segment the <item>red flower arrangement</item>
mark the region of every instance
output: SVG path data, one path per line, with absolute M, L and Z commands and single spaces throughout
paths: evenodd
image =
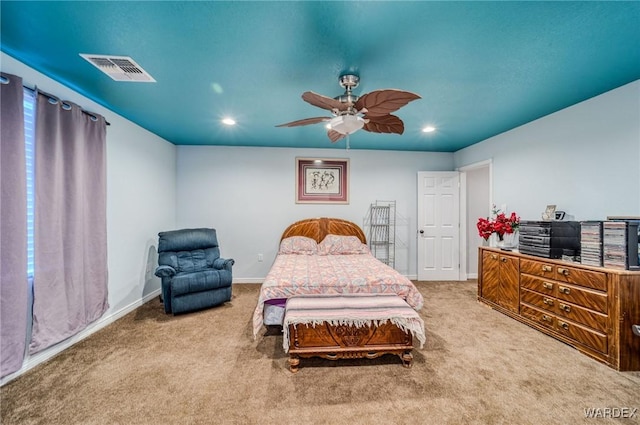
M 496 233 L 500 241 L 502 241 L 505 234 L 511 234 L 518 230 L 520 221 L 520 217 L 513 211 L 508 218 L 506 214 L 494 209 L 493 212 L 495 216 L 495 219 L 478 218 L 477 228 L 480 236 L 486 240 L 490 237 L 492 233 Z

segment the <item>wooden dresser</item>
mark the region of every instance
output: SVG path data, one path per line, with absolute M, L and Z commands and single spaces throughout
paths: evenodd
M 640 272 L 634 272 L 587 266 L 566 261 L 549 259 L 482 246 L 479 253 L 478 284 L 478 300 L 507 315 L 572 346 L 583 353 L 620 371 L 640 371 L 640 337 L 633 334 L 632 325 L 640 325 Z

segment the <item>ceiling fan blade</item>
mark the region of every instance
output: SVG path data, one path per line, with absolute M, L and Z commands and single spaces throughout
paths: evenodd
M 361 96 L 357 101 L 355 106 L 357 110 L 362 110 L 363 108 L 367 110 L 366 115 L 367 117 L 376 116 L 383 116 L 395 111 L 412 101 L 421 98 L 419 95 L 405 91 L 393 89 L 385 89 L 383 90 L 377 90 Z
M 328 129 L 327 135 L 332 143 L 334 143 L 345 137 L 345 135 L 338 132 L 330 129 L 329 131 Z
M 350 102 L 341 102 L 338 100 L 325 96 L 309 91 L 303 93 L 302 99 L 307 102 L 314 106 L 329 110 L 331 111 L 335 109 L 339 111 L 344 111 L 354 105 Z
M 314 124 L 326 121 L 328 121 L 332 118 L 324 117 L 315 117 L 313 118 L 308 118 L 295 121 L 283 124 L 277 125 L 275 126 L 278 127 L 289 127 L 302 126 L 307 125 Z
M 403 134 L 404 130 L 404 125 L 402 120 L 396 116 L 392 115 L 385 115 L 383 116 L 377 116 L 369 117 L 368 122 L 364 125 L 363 129 L 370 132 L 383 133 L 388 133 Z

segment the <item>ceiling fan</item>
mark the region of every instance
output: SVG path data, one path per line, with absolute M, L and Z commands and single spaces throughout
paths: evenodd
M 332 144 L 360 129 L 370 132 L 404 134 L 404 124 L 401 119 L 390 114 L 412 101 L 420 98 L 420 96 L 410 92 L 394 89 L 388 89 L 378 90 L 359 96 L 352 93 L 352 89 L 359 85 L 359 76 L 352 74 L 344 74 L 339 77 L 339 84 L 345 89 L 345 94 L 332 98 L 309 91 L 302 93 L 302 99 L 312 105 L 331 111 L 332 117 L 316 117 L 303 119 L 279 125 L 276 127 L 294 127 L 326 122 L 328 130 L 327 134 Z

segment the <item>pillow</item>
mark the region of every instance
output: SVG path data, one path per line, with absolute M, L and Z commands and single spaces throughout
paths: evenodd
M 279 254 L 290 254 L 313 255 L 317 253 L 317 244 L 314 239 L 302 236 L 293 236 L 283 239 L 280 244 Z
M 363 244 L 359 238 L 355 236 L 346 236 L 329 234 L 325 238 L 318 246 L 318 253 L 321 255 L 331 255 L 354 254 L 362 254 L 371 253 L 367 245 Z

